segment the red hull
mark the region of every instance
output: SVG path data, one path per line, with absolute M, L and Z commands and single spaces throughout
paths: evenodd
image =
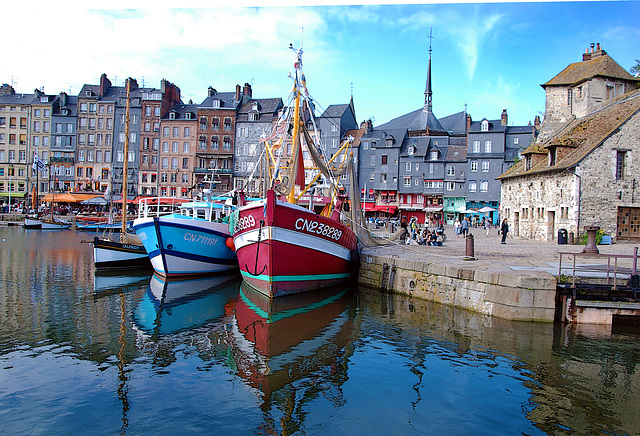
M 306 209 L 283 202 L 276 201 L 274 191 L 269 191 L 265 203 L 245 206 L 239 209 L 239 218 L 235 229 L 234 240 L 241 272 L 245 281 L 258 291 L 270 297 L 275 297 L 308 291 L 333 285 L 348 280 L 355 269 L 357 260 L 356 237 L 351 229 L 339 222 L 316 214 Z

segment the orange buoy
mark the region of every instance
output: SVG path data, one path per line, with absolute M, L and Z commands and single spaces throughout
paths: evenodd
M 233 251 L 235 251 L 235 246 L 232 237 L 228 237 L 225 242 L 226 246 L 232 250 Z

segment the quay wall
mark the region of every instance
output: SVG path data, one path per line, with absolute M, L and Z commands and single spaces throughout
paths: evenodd
M 469 310 L 478 313 L 511 320 L 528 321 L 553 322 L 556 308 L 556 279 L 549 273 L 538 271 L 500 271 L 476 267 L 471 262 L 460 264 L 442 259 L 431 261 L 402 259 L 390 256 L 362 254 L 358 279 L 360 285 L 383 290 Z

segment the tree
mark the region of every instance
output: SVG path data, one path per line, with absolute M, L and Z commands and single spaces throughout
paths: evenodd
M 631 74 L 635 76 L 633 77 L 640 77 L 640 60 L 636 59 L 636 65 L 632 66 L 630 70 Z

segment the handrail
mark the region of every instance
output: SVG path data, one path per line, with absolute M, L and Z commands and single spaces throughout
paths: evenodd
M 634 252 L 633 255 L 615 254 L 586 253 L 582 252 L 578 253 L 570 252 L 558 252 L 559 258 L 558 277 L 561 277 L 563 269 L 566 270 L 571 269 L 572 273 L 572 284 L 573 298 L 576 299 L 576 287 L 575 283 L 576 279 L 576 257 L 606 259 L 607 261 L 606 280 L 607 279 L 606 285 L 610 285 L 610 275 L 613 272 L 613 285 L 612 290 L 617 290 L 617 283 L 619 270 L 618 267 L 618 259 L 633 259 L 630 275 L 637 275 L 638 253 L 638 247 L 634 247 Z M 572 266 L 563 268 L 562 264 L 563 255 L 572 256 Z M 601 272 L 601 269 L 590 269 L 594 272 Z M 611 262 L 612 258 L 614 262 L 613 270 L 611 268 Z M 589 269 L 581 268 L 579 269 L 583 271 L 589 271 Z M 635 297 L 635 290 L 634 292 L 634 299 Z

